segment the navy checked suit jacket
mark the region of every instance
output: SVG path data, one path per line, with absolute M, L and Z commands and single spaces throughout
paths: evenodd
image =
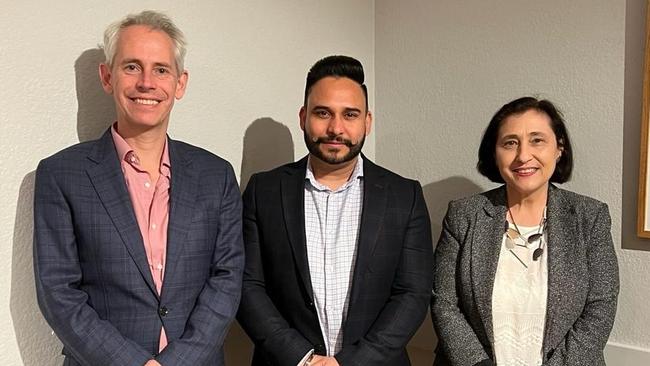
M 356 261 L 352 280 L 348 312 L 343 325 L 343 349 L 335 356 L 341 365 L 350 366 L 365 365 L 401 366 L 410 364 L 405 346 L 423 321 L 430 301 L 432 276 L 432 246 L 429 217 L 419 183 L 402 177 L 376 165 L 364 157 L 364 194 Z M 306 247 L 304 216 L 304 187 L 307 158 L 252 177 L 244 193 L 244 232 L 246 256 L 242 301 L 237 318 L 255 344 L 254 365 L 295 366 L 309 350 L 314 349 L 316 354 L 324 354 L 325 347 L 314 303 Z
M 34 261 L 37 296 L 42 313 L 64 345 L 65 365 L 142 365 L 153 357 L 164 365 L 223 365 L 222 343 L 239 304 L 244 259 L 241 228 L 241 199 L 232 168 L 228 162 L 202 149 L 169 139 L 169 150 L 172 174 L 165 277 L 160 296 L 155 289 L 142 240 L 110 131 L 107 131 L 99 140 L 78 144 L 41 161 L 36 172 L 34 207 Z M 164 324 L 169 345 L 158 355 L 159 334 Z

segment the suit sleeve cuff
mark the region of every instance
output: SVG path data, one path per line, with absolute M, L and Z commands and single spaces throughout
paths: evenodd
M 297 365 L 298 366 L 306 366 L 308 361 L 311 359 L 314 353 L 314 349 L 311 349 L 299 362 Z

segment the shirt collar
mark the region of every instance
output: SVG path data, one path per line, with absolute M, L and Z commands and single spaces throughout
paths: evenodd
M 347 189 L 351 184 L 364 176 L 363 169 L 363 157 L 359 153 L 357 160 L 354 170 L 347 182 L 336 190 L 334 191 L 341 191 Z M 314 176 L 313 171 L 311 167 L 311 155 L 308 156 L 307 165 L 305 179 L 315 188 L 322 191 L 332 191 L 330 188 L 318 182 Z
M 131 165 L 136 169 L 141 170 L 138 164 L 133 163 L 127 159 L 127 155 L 131 152 L 135 154 L 134 150 L 128 143 L 119 133 L 116 128 L 118 122 L 115 122 L 111 128 L 111 133 L 118 157 L 122 161 L 126 162 Z M 160 169 L 160 173 L 167 177 L 171 175 L 170 169 L 171 165 L 168 150 L 168 139 L 166 138 L 161 160 Z

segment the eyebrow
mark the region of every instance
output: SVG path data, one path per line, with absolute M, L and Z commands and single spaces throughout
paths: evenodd
M 323 110 L 327 110 L 325 111 L 331 112 L 331 108 L 330 108 L 326 106 L 318 105 L 317 105 L 312 108 L 312 111 Z
M 317 105 L 312 108 L 312 110 L 326 110 L 332 112 L 332 108 L 322 105 Z M 346 112 L 356 112 L 361 113 L 361 109 L 354 107 L 345 107 L 344 110 Z
M 359 108 L 353 107 L 346 107 L 345 110 L 347 112 L 356 112 L 360 113 L 362 112 Z
M 142 61 L 136 58 L 131 58 L 127 59 L 124 59 L 121 64 L 122 65 L 133 63 L 142 64 Z M 156 62 L 155 61 L 154 66 L 161 66 L 170 68 L 173 66 L 169 64 L 164 62 Z
M 122 60 L 121 64 L 125 64 L 134 63 L 141 64 L 140 60 L 139 59 L 131 58 L 130 59 L 126 59 Z
M 529 132 L 528 136 L 546 136 L 546 134 L 542 132 L 536 131 L 534 131 L 530 133 Z M 515 139 L 519 138 L 519 135 L 515 134 L 507 134 L 509 135 L 505 135 L 499 139 L 504 139 L 515 138 Z

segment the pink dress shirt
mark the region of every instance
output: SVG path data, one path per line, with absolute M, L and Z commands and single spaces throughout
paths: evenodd
M 111 130 L 113 139 L 120 162 L 134 211 L 141 233 L 150 269 L 158 294 L 160 294 L 164 277 L 166 258 L 167 231 L 169 216 L 169 191 L 171 179 L 171 168 L 167 141 L 165 145 L 159 166 L 160 175 L 157 182 L 152 182 L 148 173 L 141 168 L 138 158 L 131 146 L 118 134 L 115 123 Z M 162 351 L 167 344 L 167 340 L 164 328 L 161 328 L 159 351 Z

